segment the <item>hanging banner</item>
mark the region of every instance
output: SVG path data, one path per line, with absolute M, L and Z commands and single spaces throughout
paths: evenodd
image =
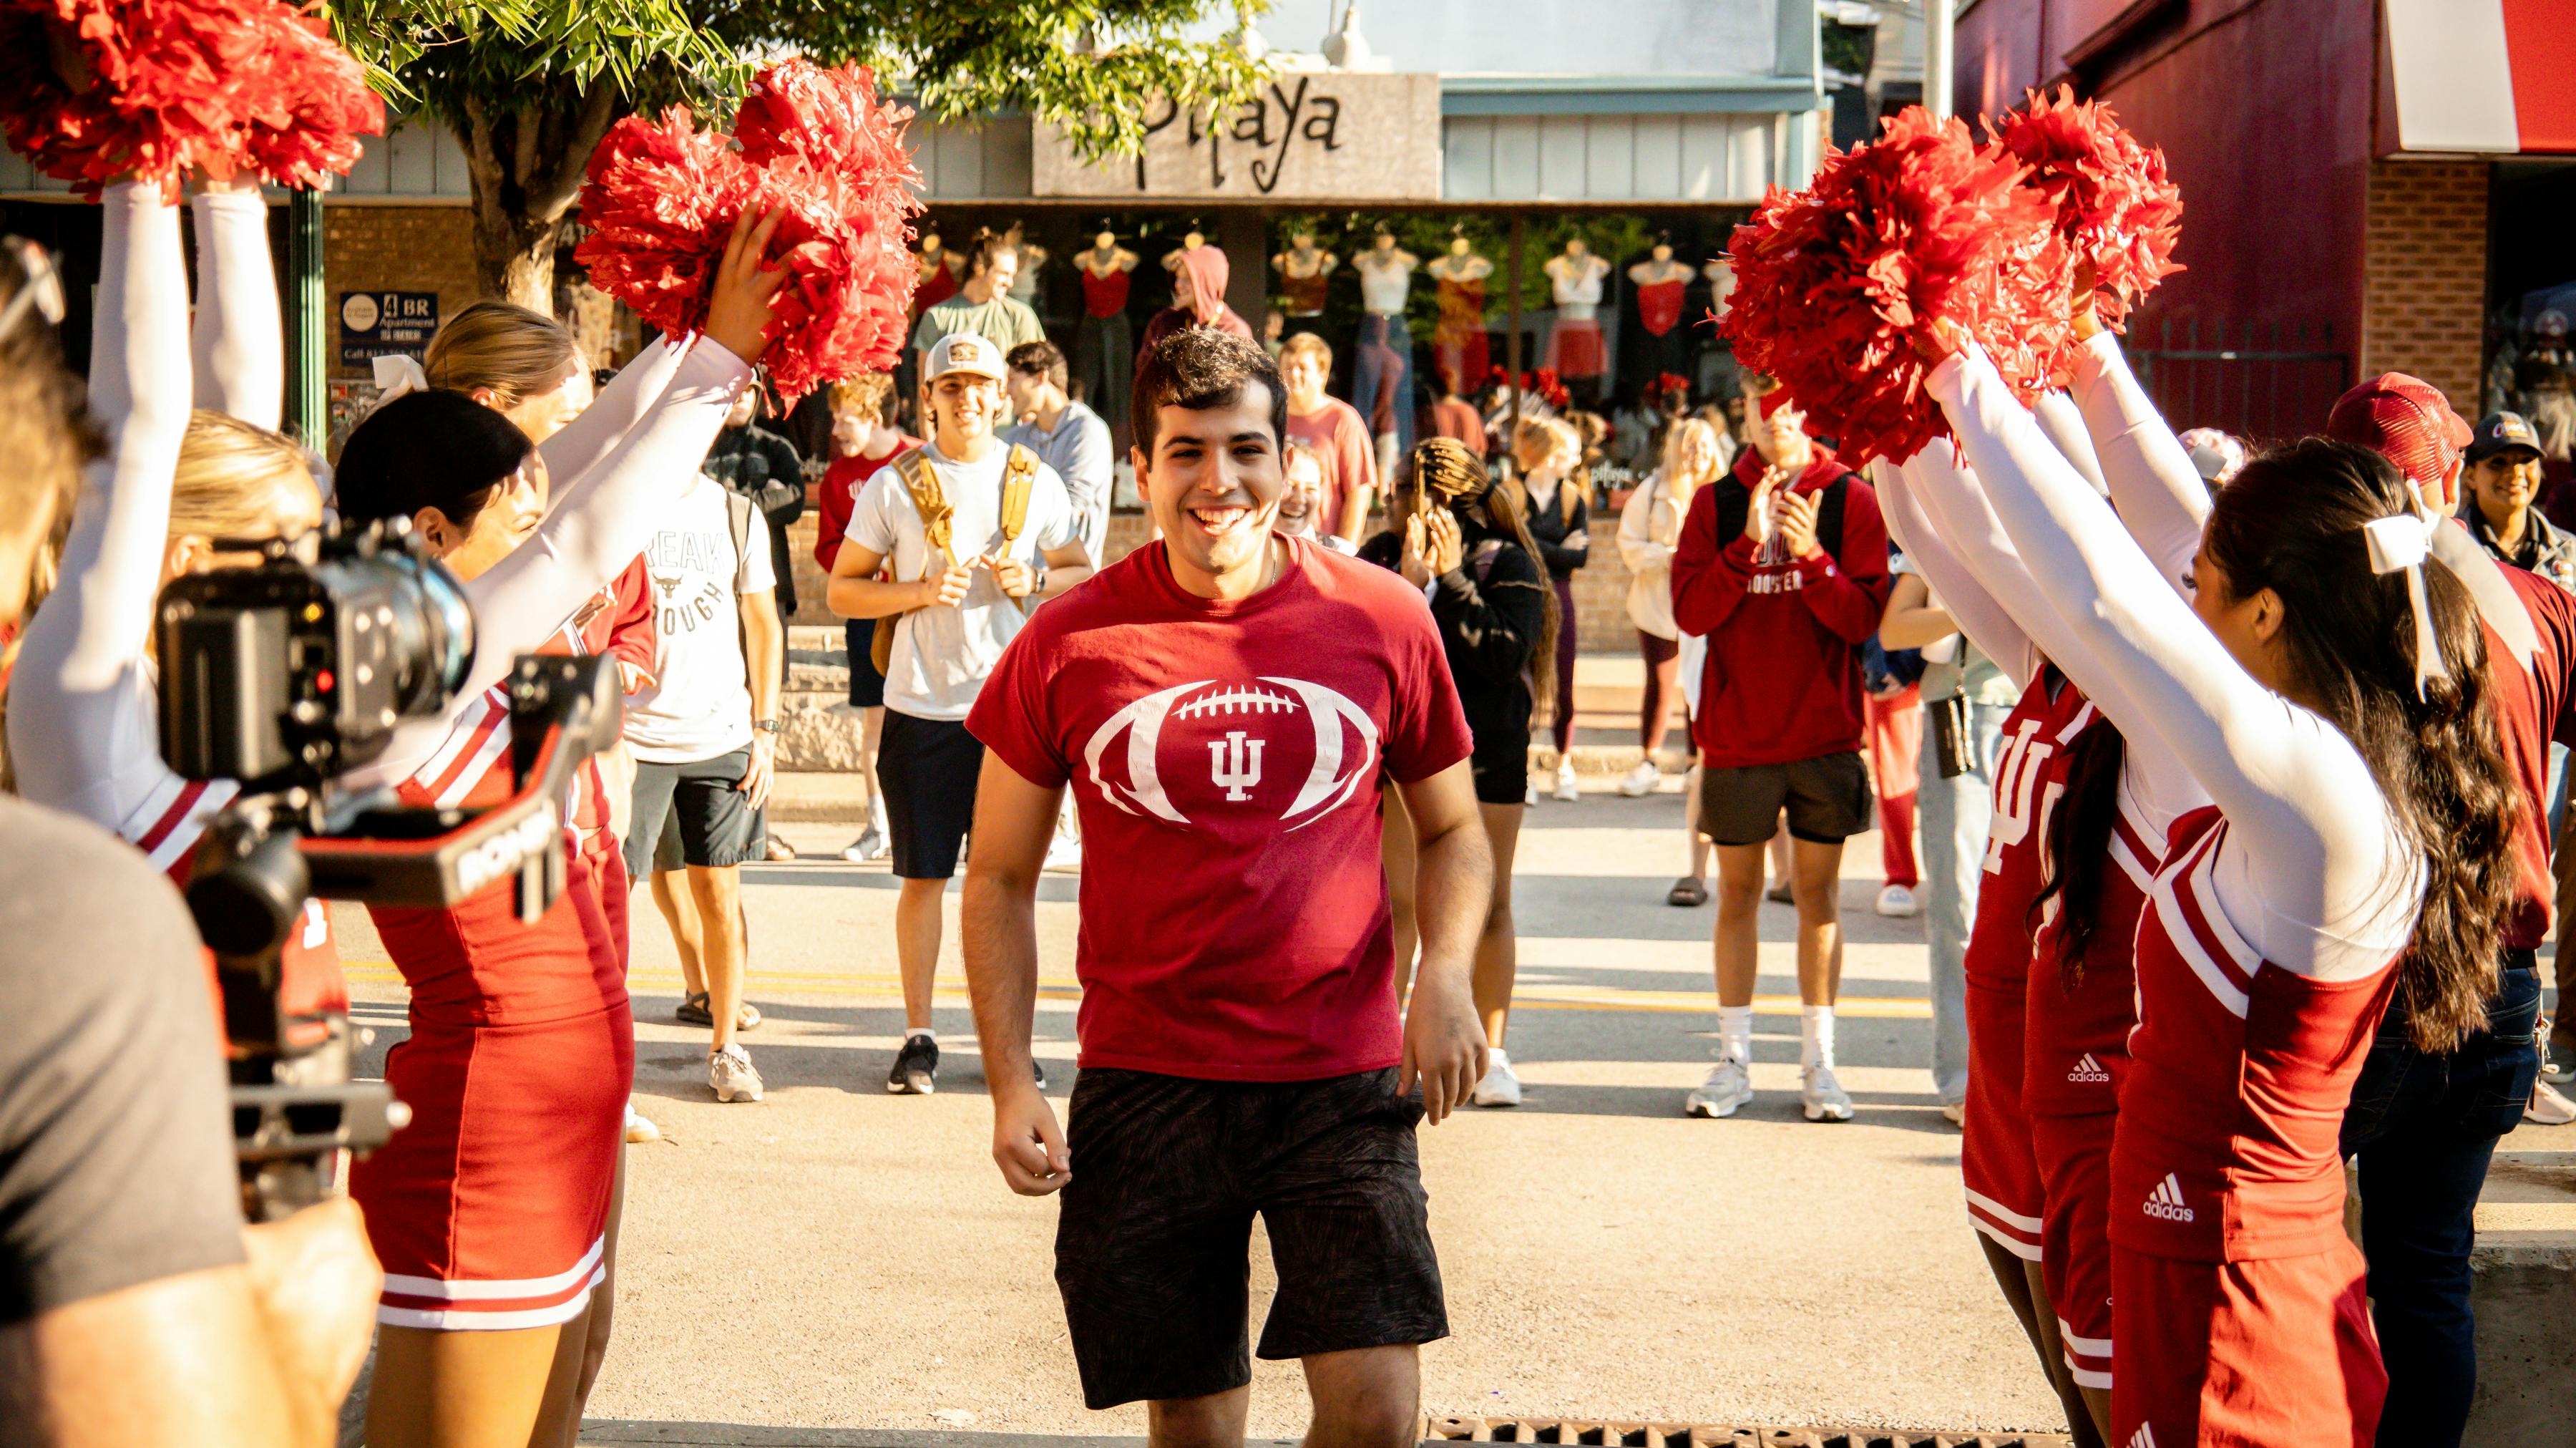
M 1042 124 L 1033 127 L 1033 195 L 1110 201 L 1222 199 L 1289 202 L 1430 201 L 1441 195 L 1441 123 L 1439 78 L 1431 74 L 1296 72 L 1275 76 L 1252 101 L 1212 119 L 1184 111 L 1167 99 L 1149 108 L 1144 151 L 1088 166 L 1060 133 Z

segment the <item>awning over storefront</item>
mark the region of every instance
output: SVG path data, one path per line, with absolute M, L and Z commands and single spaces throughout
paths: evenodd
M 2576 154 L 2576 5 L 2566 0 L 2384 0 L 2380 153 Z

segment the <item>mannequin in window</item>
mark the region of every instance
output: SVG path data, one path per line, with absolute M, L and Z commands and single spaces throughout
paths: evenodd
M 1193 229 L 1185 234 L 1180 248 L 1163 256 L 1162 264 L 1166 270 L 1172 272 L 1176 278 L 1180 275 L 1186 255 L 1206 245 L 1206 239 L 1203 232 Z
M 1627 268 L 1637 323 L 1637 341 L 1629 355 L 1642 363 L 1644 377 L 1652 378 L 1665 373 L 1688 376 L 1695 351 L 1693 329 L 1683 324 L 1685 291 L 1697 275 L 1695 268 L 1676 259 L 1669 243 L 1657 242 L 1648 259 Z
M 1439 375 L 1452 381 L 1456 392 L 1471 394 L 1481 388 L 1489 368 L 1489 340 L 1485 317 L 1486 281 L 1495 268 L 1491 261 L 1474 252 L 1467 237 L 1453 237 L 1447 254 L 1432 261 L 1426 270 L 1436 281 L 1440 315 L 1432 338 Z
M 1728 301 L 1736 282 L 1731 260 L 1724 256 L 1708 263 L 1703 269 L 1703 275 L 1710 284 L 1712 309 L 1722 318 L 1728 309 Z
M 1394 460 L 1410 452 L 1414 429 L 1411 371 L 1412 338 L 1405 316 L 1412 278 L 1420 259 L 1398 247 L 1393 236 L 1381 229 L 1370 246 L 1351 262 L 1359 275 L 1363 310 L 1355 364 L 1353 401 L 1367 419 L 1379 451 L 1382 474 L 1391 473 Z
M 1133 331 L 1127 308 L 1138 254 L 1119 245 L 1114 233 L 1104 230 L 1095 235 L 1092 248 L 1075 254 L 1073 262 L 1083 290 L 1084 313 L 1076 329 L 1073 377 L 1076 394 L 1116 428 L 1125 425 L 1128 408 L 1128 389 L 1133 369 Z
M 1340 263 L 1335 254 L 1318 248 L 1311 232 L 1292 233 L 1289 247 L 1271 259 L 1277 276 L 1283 312 L 1292 320 L 1321 317 L 1326 309 L 1327 279 Z
M 1543 270 L 1551 282 L 1555 316 L 1546 345 L 1544 366 L 1552 368 L 1579 398 L 1595 396 L 1609 366 L 1597 312 L 1609 263 L 1590 251 L 1582 237 L 1569 238 L 1562 253 L 1544 263 Z
M 1026 239 L 1023 224 L 1015 222 L 1004 232 L 1004 241 L 1018 251 L 1020 263 L 1010 291 L 1016 298 L 1042 314 L 1040 273 L 1052 254 L 1049 250 Z
M 945 248 L 940 233 L 930 230 L 920 238 L 918 282 L 913 305 L 914 318 L 931 307 L 955 295 L 960 288 L 963 259 Z

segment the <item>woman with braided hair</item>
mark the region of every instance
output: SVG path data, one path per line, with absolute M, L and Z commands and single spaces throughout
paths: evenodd
M 1491 1049 L 1489 1067 L 1472 1096 L 1479 1107 L 1519 1105 L 1521 1089 L 1503 1049 L 1517 959 L 1510 893 L 1511 862 L 1527 797 L 1527 764 L 1534 699 L 1553 696 L 1559 603 L 1527 525 L 1525 501 L 1514 485 L 1496 482 L 1475 454 L 1455 439 L 1435 436 L 1414 447 L 1391 502 L 1387 529 L 1363 544 L 1360 557 L 1396 571 L 1425 591 L 1474 741 L 1471 765 L 1480 813 L 1495 854 L 1493 894 L 1473 970 L 1473 997 Z M 1413 840 L 1399 796 L 1390 788 L 1383 838 L 1396 935 L 1399 991 L 1409 979 L 1413 942 Z

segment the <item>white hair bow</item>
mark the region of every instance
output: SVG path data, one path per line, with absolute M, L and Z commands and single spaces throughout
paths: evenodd
M 389 353 L 373 357 L 371 364 L 379 395 L 377 402 L 379 406 L 409 393 L 430 391 L 430 385 L 420 361 L 405 353 Z
M 2431 529 L 2445 525 L 2439 520 L 2409 512 L 2375 519 L 2363 525 L 2373 573 L 2383 575 L 2402 570 L 2407 574 L 2408 595 L 2416 633 L 2416 685 L 2420 702 L 2425 697 L 2427 680 L 2450 677 L 2431 619 L 2422 566 L 2428 556 Z

